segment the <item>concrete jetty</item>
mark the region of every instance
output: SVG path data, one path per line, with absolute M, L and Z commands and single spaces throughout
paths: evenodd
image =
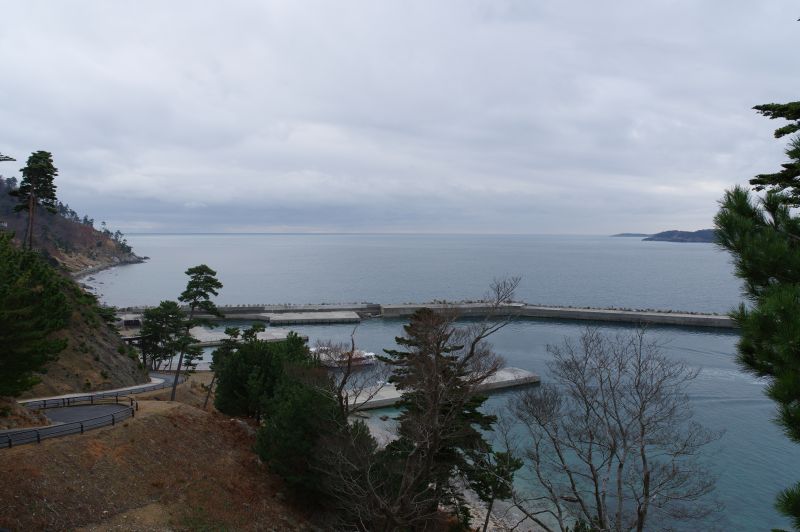
M 362 319 L 357 312 L 346 310 L 340 310 L 338 311 L 316 311 L 296 312 L 274 313 L 265 313 L 264 315 L 271 325 L 311 324 L 359 323 Z
M 381 305 L 381 316 L 387 318 L 403 318 L 411 316 L 415 312 L 423 308 L 427 308 L 437 311 L 453 311 L 464 317 L 483 317 L 490 313 L 495 311 L 494 307 L 484 302 L 471 302 L 467 303 L 449 303 L 399 304 Z M 501 314 L 519 315 L 521 310 L 525 305 L 525 303 L 507 303 L 501 306 Z
M 509 367 L 499 369 L 496 374 L 489 378 L 476 389 L 481 392 L 487 392 L 503 390 L 526 386 L 535 385 L 540 382 L 540 377 L 536 374 L 519 368 Z M 389 407 L 394 405 L 400 400 L 401 394 L 393 384 L 384 384 L 375 394 L 373 398 L 362 405 L 358 406 L 362 410 L 368 410 Z
M 362 319 L 375 317 L 388 318 L 407 318 L 420 308 L 430 308 L 437 311 L 452 311 L 463 317 L 481 318 L 496 310 L 485 302 L 437 303 L 389 304 L 383 305 L 367 303 L 358 304 L 278 305 L 230 305 L 218 307 L 223 314 L 223 318 L 207 317 L 213 320 L 228 320 L 259 321 L 274 325 L 355 323 Z M 612 322 L 638 324 L 657 324 L 681 327 L 724 328 L 736 328 L 735 322 L 726 315 L 650 310 L 639 310 L 608 308 L 587 308 L 556 306 L 533 305 L 522 302 L 504 303 L 498 313 L 528 319 L 545 319 Z M 144 307 L 120 309 L 118 316 L 119 323 L 129 326 L 138 326 Z
M 611 309 L 594 309 L 524 305 L 520 310 L 518 315 L 527 318 L 545 318 L 552 319 L 636 323 L 657 324 L 690 327 L 736 328 L 736 323 L 729 317 L 724 315 L 672 312 Z

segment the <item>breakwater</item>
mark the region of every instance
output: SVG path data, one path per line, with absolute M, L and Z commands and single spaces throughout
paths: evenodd
M 240 320 L 261 321 L 275 325 L 343 323 L 354 323 L 366 318 L 406 318 L 423 307 L 443 312 L 455 312 L 460 316 L 477 318 L 484 317 L 492 313 L 527 319 L 547 319 L 667 325 L 681 327 L 736 328 L 735 322 L 726 315 L 650 310 L 638 310 L 609 308 L 603 309 L 533 305 L 522 302 L 506 303 L 497 308 L 483 302 L 472 302 L 450 303 L 437 302 L 433 303 L 382 304 L 364 303 L 359 304 L 253 305 L 223 305 L 219 307 L 223 317 L 207 316 L 213 320 Z M 125 325 L 136 326 L 146 307 L 129 307 L 118 310 L 118 317 Z
M 500 391 L 528 386 L 534 386 L 540 383 L 540 376 L 532 372 L 514 367 L 502 368 L 477 386 L 476 391 L 487 393 L 495 391 Z M 368 410 L 389 407 L 395 405 L 401 399 L 401 393 L 393 384 L 385 383 L 376 390 L 370 391 L 371 398 L 363 403 L 359 404 L 358 400 L 352 401 L 351 406 L 356 406 L 361 410 Z

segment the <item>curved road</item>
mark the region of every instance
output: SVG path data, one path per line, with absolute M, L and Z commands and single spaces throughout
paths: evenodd
M 134 408 L 126 402 L 114 403 L 71 405 L 59 405 L 60 402 L 72 400 L 86 401 L 95 399 L 111 398 L 130 395 L 170 387 L 173 381 L 174 375 L 158 373 L 150 373 L 151 383 L 116 389 L 83 394 L 70 394 L 25 400 L 20 403 L 31 408 L 39 407 L 46 412 L 53 424 L 46 426 L 0 430 L 0 449 L 27 443 L 37 442 L 43 439 L 78 433 L 95 428 L 110 425 L 134 415 Z M 185 381 L 186 377 L 181 375 L 180 382 Z

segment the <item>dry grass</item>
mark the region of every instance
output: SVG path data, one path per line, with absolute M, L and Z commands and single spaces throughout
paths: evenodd
M 22 427 L 47 426 L 50 422 L 44 415 L 39 412 L 29 410 L 17 402 L 14 398 L 4 397 L 0 397 L 0 430 Z
M 179 385 L 176 391 L 176 401 L 202 409 L 206 396 L 207 388 L 211 381 L 212 377 L 212 372 L 197 372 L 189 375 L 188 379 L 183 383 Z M 136 395 L 137 399 L 142 400 L 169 401 L 171 394 L 171 388 L 163 389 Z M 209 399 L 206 410 L 216 412 L 213 406 L 214 394 L 212 393 Z
M 184 404 L 144 399 L 136 418 L 116 427 L 109 427 L 88 433 L 0 451 L 0 467 L 4 481 L 0 485 L 0 526 L 15 530 L 69 530 L 83 527 L 87 530 L 289 530 L 308 528 L 302 516 L 282 501 L 280 481 L 268 473 L 252 451 L 253 433 L 240 422 Z M 205 398 L 204 391 L 195 380 L 181 386 L 181 396 L 190 404 Z

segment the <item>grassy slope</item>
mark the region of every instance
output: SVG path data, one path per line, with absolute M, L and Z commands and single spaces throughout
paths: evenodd
M 91 530 L 295 530 L 307 528 L 305 518 L 282 501 L 280 481 L 268 473 L 252 451 L 253 432 L 238 421 L 185 404 L 150 400 L 141 402 L 137 416 L 121 425 L 91 432 L 0 451 L 0 467 L 4 480 L 0 486 L 0 526 L 16 530 L 70 530 L 81 527 Z M 204 394 L 199 385 L 182 384 L 179 397 L 192 404 L 200 403 Z

